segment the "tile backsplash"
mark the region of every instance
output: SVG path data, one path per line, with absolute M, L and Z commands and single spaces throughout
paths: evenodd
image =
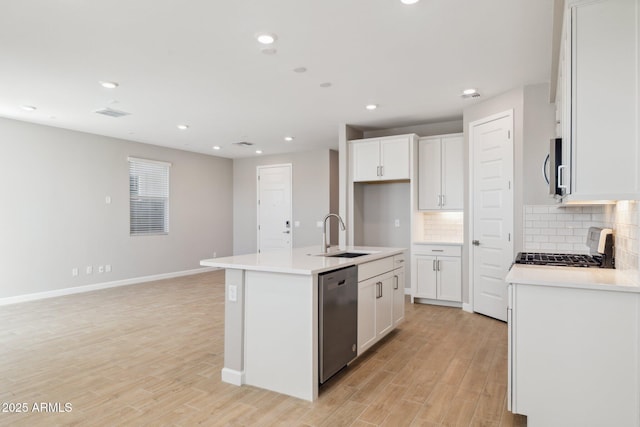
M 616 268 L 632 272 L 639 278 L 640 239 L 639 224 L 640 226 L 638 204 L 636 201 L 619 201 L 616 206 L 614 224 L 615 250 L 615 256 Z
M 463 241 L 463 212 L 422 212 L 423 236 L 418 236 L 418 239 L 426 242 L 453 242 L 455 243 Z
M 640 279 L 639 265 L 640 261 L 640 212 L 637 201 L 620 201 L 615 205 L 566 206 L 526 205 L 524 211 L 524 251 L 575 253 L 589 253 L 585 243 L 588 228 L 592 226 L 612 228 L 614 233 L 615 255 L 616 269 L 627 271 Z
M 575 206 L 564 206 L 526 205 L 524 211 L 524 251 L 541 252 L 588 253 L 588 248 L 585 244 L 588 228 L 592 226 L 613 228 L 613 217 L 612 212 L 615 208 L 611 205 Z

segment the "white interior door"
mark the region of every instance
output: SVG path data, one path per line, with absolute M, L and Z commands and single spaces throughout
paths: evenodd
M 290 249 L 292 244 L 292 165 L 257 166 L 257 191 L 258 253 L 277 249 Z
M 470 141 L 473 155 L 472 194 L 473 198 L 472 227 L 472 262 L 473 311 L 506 321 L 507 317 L 507 285 L 504 280 L 513 260 L 513 184 L 513 120 L 512 111 L 500 115 L 475 122 L 470 125 L 471 137 Z

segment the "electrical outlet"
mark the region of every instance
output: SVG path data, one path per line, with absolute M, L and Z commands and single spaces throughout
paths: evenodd
M 394 224 L 396 228 L 399 228 L 400 226 L 400 221 L 399 219 L 395 219 Z
M 93 267 L 91 266 L 87 266 L 86 269 L 86 274 L 89 275 L 93 273 Z
M 111 272 L 112 269 L 110 264 L 106 264 L 108 265 L 105 265 L 105 272 L 107 272 L 107 273 Z
M 228 300 L 231 302 L 236 302 L 237 300 L 237 286 L 235 285 L 229 285 L 228 288 Z
M 98 273 L 102 274 L 102 272 L 103 274 L 105 270 L 103 265 L 100 265 L 98 268 Z
M 105 203 L 107 204 L 111 204 L 112 198 L 111 200 L 111 196 L 106 196 L 105 199 Z
M 316 223 L 316 227 L 318 228 L 322 228 L 323 226 L 323 222 L 321 221 L 317 221 Z
M 213 254 L 213 258 L 216 258 L 217 256 L 217 252 L 214 251 Z
M 72 272 L 71 273 L 73 277 L 77 277 L 79 275 L 79 271 L 78 268 L 74 268 L 76 267 L 72 268 Z
M 299 228 L 300 226 L 300 221 L 294 221 L 294 226 L 295 228 Z

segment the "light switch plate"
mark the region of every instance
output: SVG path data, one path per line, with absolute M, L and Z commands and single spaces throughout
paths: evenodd
M 237 300 L 237 286 L 235 285 L 229 285 L 228 288 L 228 300 L 231 302 L 236 302 Z

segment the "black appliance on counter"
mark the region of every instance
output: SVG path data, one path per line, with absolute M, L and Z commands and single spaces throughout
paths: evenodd
M 586 244 L 589 248 L 591 254 L 571 254 L 522 252 L 517 255 L 515 260 L 515 264 L 541 265 L 579 267 L 615 268 L 615 264 L 613 254 L 614 247 L 612 230 L 606 228 L 590 227 L 587 235 Z

